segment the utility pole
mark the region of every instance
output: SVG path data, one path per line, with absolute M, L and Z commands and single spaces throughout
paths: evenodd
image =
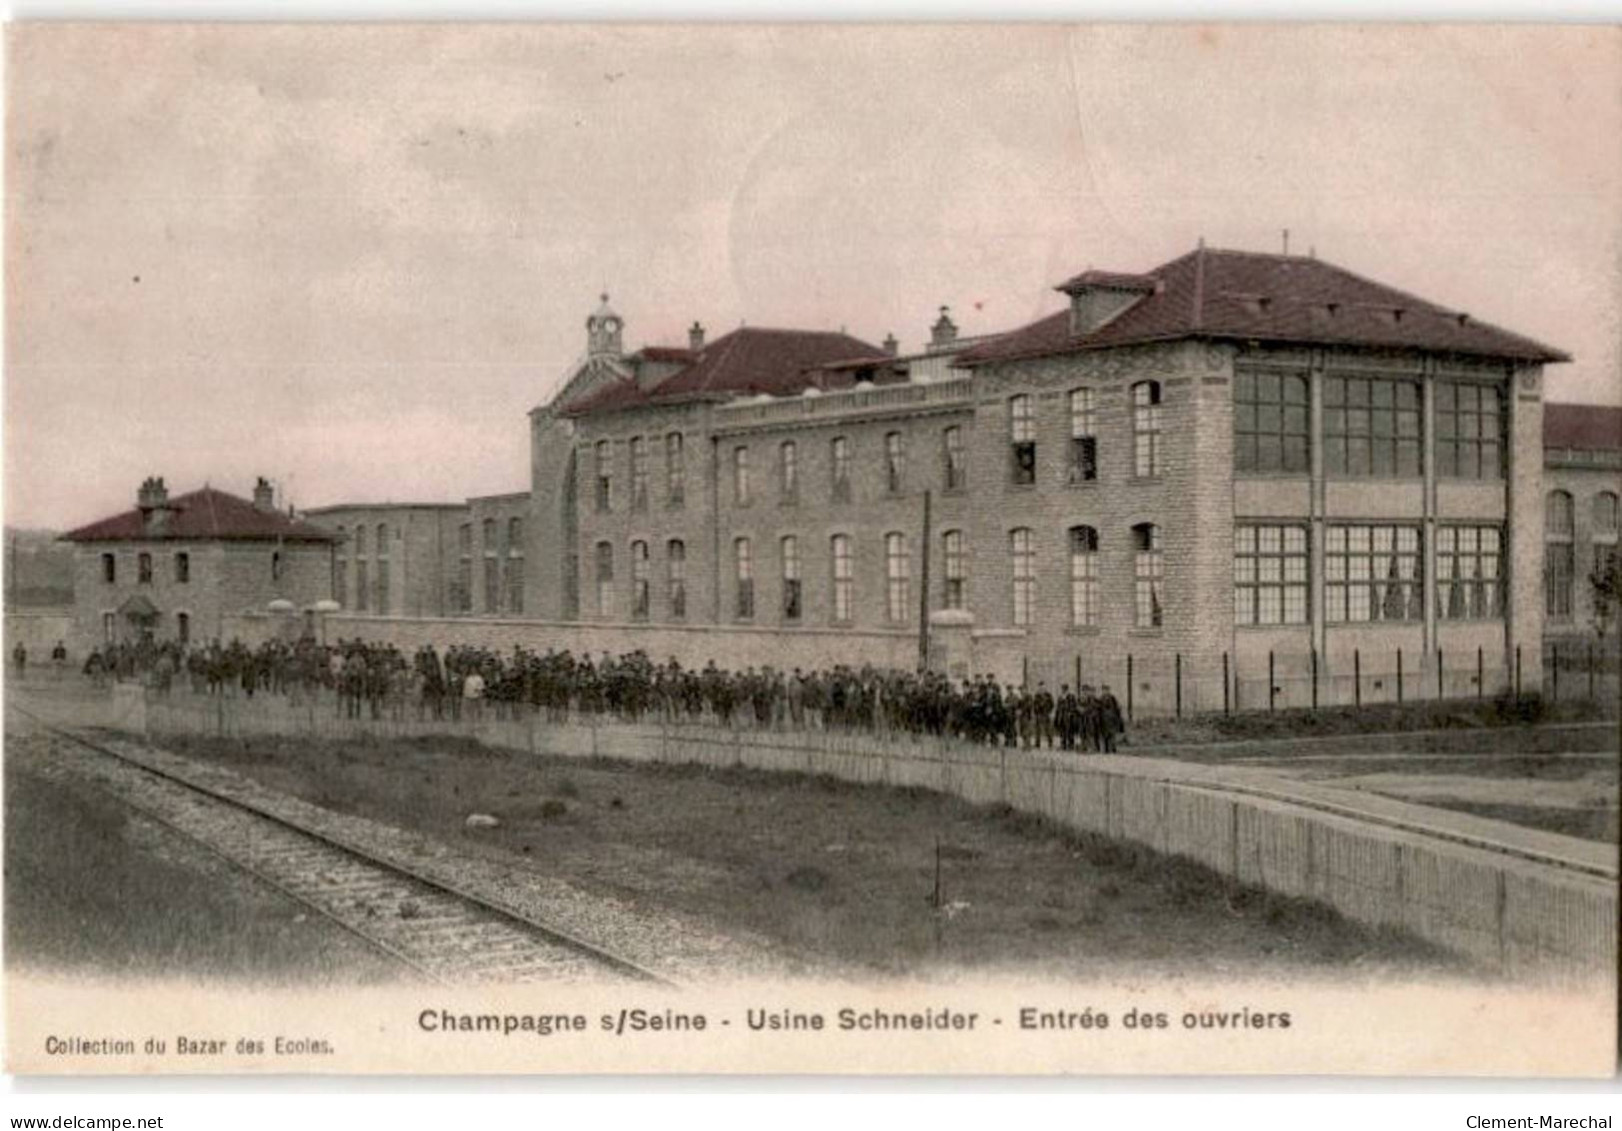
M 929 607 L 931 544 L 931 512 L 932 492 L 926 488 L 924 495 L 922 531 L 919 613 L 918 669 L 920 673 L 927 671 L 929 663 Z

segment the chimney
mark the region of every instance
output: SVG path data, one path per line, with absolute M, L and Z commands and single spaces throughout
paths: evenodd
M 269 513 L 275 511 L 274 500 L 274 489 L 270 481 L 261 476 L 257 478 L 253 494 L 253 505 L 256 510 Z
M 705 330 L 701 323 L 695 320 L 688 332 L 689 342 L 689 350 L 695 353 L 703 349 L 705 342 Z
M 938 350 L 948 347 L 957 339 L 957 328 L 949 315 L 949 307 L 944 305 L 940 308 L 940 316 L 932 328 L 930 346 L 931 350 Z
M 885 353 L 892 357 L 898 356 L 899 343 L 893 333 L 888 333 L 882 344 Z
M 162 477 L 148 477 L 141 485 L 138 491 L 137 504 L 142 516 L 144 533 L 148 536 L 157 536 L 163 533 L 174 510 L 169 504 L 166 486 Z

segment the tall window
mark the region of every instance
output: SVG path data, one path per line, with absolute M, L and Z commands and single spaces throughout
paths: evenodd
M 375 611 L 380 615 L 388 615 L 391 611 L 391 574 L 388 557 L 378 557 L 376 564 L 375 587 Z
M 280 581 L 282 574 L 282 567 L 283 561 L 282 554 L 280 550 L 271 552 L 270 561 L 270 573 L 273 581 Z M 150 559 L 148 555 L 141 556 L 148 559 L 145 563 L 144 580 L 151 581 Z
M 1070 622 L 1073 627 L 1092 627 L 1098 624 L 1097 555 L 1098 539 L 1096 530 L 1089 526 L 1071 527 L 1068 533 L 1070 564 Z
M 349 562 L 345 559 L 338 559 L 335 564 L 334 589 L 334 598 L 342 607 L 351 607 L 351 602 L 348 590 L 348 572 Z
M 1009 398 L 1010 468 L 1011 481 L 1018 485 L 1034 484 L 1036 477 L 1036 451 L 1034 410 L 1031 396 L 1022 394 Z
M 1441 476 L 1476 479 L 1497 479 L 1503 476 L 1504 403 L 1500 391 L 1496 386 L 1439 380 L 1435 386 L 1435 446 L 1437 474 Z
M 1422 474 L 1420 386 L 1416 381 L 1368 377 L 1328 376 L 1324 382 L 1324 469 L 1330 475 L 1381 477 L 1416 477 Z
M 1234 532 L 1235 624 L 1240 625 L 1307 624 L 1309 603 L 1308 594 L 1309 556 L 1306 528 L 1292 525 L 1239 525 Z
M 1591 503 L 1592 535 L 1594 546 L 1594 576 L 1603 577 L 1609 572 L 1612 562 L 1618 557 L 1619 513 L 1618 495 L 1612 492 L 1602 491 L 1593 496 Z
M 364 554 L 368 552 L 368 541 L 367 532 L 368 528 L 363 525 L 357 525 L 355 529 L 355 552 L 358 554 Z
M 684 439 L 680 432 L 671 432 L 666 436 L 665 449 L 667 480 L 667 506 L 672 509 L 684 507 L 685 489 L 685 472 Z
M 686 568 L 685 543 L 680 540 L 670 540 L 667 544 L 667 596 L 670 617 L 675 620 L 685 619 L 686 611 Z
M 751 619 L 754 615 L 754 599 L 752 550 L 749 538 L 737 538 L 734 543 L 734 557 L 736 588 L 736 615 L 738 619 Z
M 599 542 L 595 549 L 595 568 L 597 591 L 597 615 L 602 618 L 609 618 L 613 612 L 613 545 L 607 542 Z
M 629 448 L 631 483 L 631 505 L 633 511 L 646 511 L 648 507 L 648 482 L 647 449 L 645 439 L 639 436 L 629 440 Z
M 1162 471 L 1161 446 L 1161 385 L 1155 381 L 1144 381 L 1132 385 L 1132 414 L 1134 445 L 1134 474 L 1138 477 L 1154 477 Z
M 175 582 L 181 584 L 187 584 L 190 580 L 190 558 L 188 552 L 180 552 L 175 554 L 174 563 Z
M 496 614 L 499 610 L 500 588 L 499 580 L 500 574 L 497 540 L 497 524 L 493 518 L 485 518 L 481 524 L 481 531 L 483 562 L 483 611 L 487 614 Z
M 595 503 L 597 512 L 607 512 L 611 509 L 612 495 L 612 480 L 611 447 L 609 440 L 597 441 L 594 448 L 595 480 Z
M 901 432 L 893 431 L 886 434 L 884 443 L 885 459 L 886 485 L 889 493 L 896 494 L 903 490 L 906 460 L 905 441 Z
M 1500 618 L 1504 615 L 1504 588 L 1502 578 L 1503 536 L 1501 527 L 1486 525 L 1448 526 L 1437 527 L 1436 535 L 1436 617 L 1447 620 Z
M 458 530 L 458 547 L 459 553 L 457 579 L 454 605 L 461 613 L 471 613 L 473 606 L 472 586 L 473 582 L 472 565 L 472 523 L 462 523 Z M 362 565 L 357 562 L 357 608 L 364 608 L 364 574 Z M 357 528 L 357 537 L 362 533 L 361 528 Z
M 737 506 L 747 506 L 751 498 L 749 456 L 749 450 L 745 445 L 734 448 L 733 461 L 734 500 Z
M 1546 612 L 1550 618 L 1567 619 L 1572 618 L 1575 568 L 1574 523 L 1574 505 L 1572 495 L 1562 490 L 1547 493 L 1545 519 L 1546 525 L 1545 568 Z
M 799 621 L 802 614 L 802 595 L 800 562 L 797 537 L 786 536 L 781 539 L 782 599 L 782 616 L 787 621 Z
M 830 447 L 831 473 L 831 489 L 832 497 L 835 502 L 849 502 L 852 496 L 851 488 L 849 443 L 846 437 L 840 436 L 832 439 Z
M 140 552 L 137 557 L 138 577 L 138 584 L 152 584 L 153 578 L 152 555 L 147 552 Z
M 891 622 L 898 623 L 907 621 L 910 604 L 910 555 L 905 535 L 898 532 L 885 534 L 885 550 L 887 589 L 887 617 Z
M 370 607 L 371 593 L 370 578 L 368 564 L 365 560 L 356 560 L 355 567 L 356 590 L 355 595 L 355 609 L 359 612 L 367 612 Z
M 645 620 L 649 617 L 651 602 L 649 571 L 649 551 L 647 542 L 639 540 L 631 543 L 632 617 L 637 620 Z
M 833 620 L 843 623 L 851 621 L 853 613 L 853 564 L 849 535 L 839 534 L 831 537 L 831 552 L 833 595 Z
M 1157 628 L 1163 625 L 1163 591 L 1164 563 L 1160 529 L 1157 525 L 1145 523 L 1133 527 L 1135 595 L 1134 610 L 1134 624 L 1140 628 Z
M 965 489 L 967 477 L 967 463 L 962 431 L 959 426 L 950 426 L 943 431 L 943 443 L 945 490 L 956 491 Z
M 1035 588 L 1035 556 L 1032 531 L 1028 528 L 1018 528 L 1010 531 L 1010 549 L 1012 580 L 1013 623 L 1017 626 L 1029 626 L 1033 621 Z
M 1302 473 L 1310 472 L 1308 380 L 1304 375 L 1238 371 L 1234 377 L 1234 468 L 1240 471 Z
M 178 641 L 182 644 L 188 643 L 191 637 L 190 622 L 190 615 L 184 611 L 176 614 L 177 634 Z
M 1326 622 L 1360 622 L 1422 620 L 1423 616 L 1421 573 L 1420 532 L 1417 526 L 1393 525 L 1327 526 L 1324 555 Z
M 798 477 L 797 446 L 794 441 L 784 441 L 779 448 L 779 483 L 781 500 L 788 502 L 798 501 Z
M 1077 483 L 1095 480 L 1097 476 L 1097 452 L 1095 402 L 1095 391 L 1090 388 L 1080 388 L 1069 391 L 1070 445 L 1067 474 L 1069 482 Z
M 944 533 L 942 537 L 943 549 L 943 607 L 949 609 L 964 609 L 966 600 L 966 560 L 962 531 L 952 530 Z
M 104 584 L 116 584 L 116 556 L 112 553 L 103 553 L 101 557 L 102 573 Z
M 512 517 L 508 519 L 507 540 L 507 607 L 510 613 L 522 613 L 524 608 L 525 572 L 523 531 L 521 518 Z
M 376 529 L 376 553 L 380 555 L 388 553 L 388 543 L 387 538 L 388 530 L 387 525 L 383 523 L 378 523 Z

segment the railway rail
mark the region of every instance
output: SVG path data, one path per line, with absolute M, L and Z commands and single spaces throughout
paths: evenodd
M 271 808 L 262 801 L 150 762 L 54 724 L 13 702 L 7 708 L 24 716 L 56 744 L 58 757 L 51 774 L 86 778 L 127 805 L 183 835 L 349 931 L 428 980 L 447 984 L 580 981 L 613 977 L 671 986 L 668 978 L 573 933 L 422 872 Z

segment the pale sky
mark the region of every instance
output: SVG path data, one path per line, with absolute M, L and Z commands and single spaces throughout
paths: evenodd
M 584 321 L 605 286 L 627 323 L 627 344 L 680 343 L 695 318 L 715 336 L 741 324 L 841 328 L 875 343 L 890 331 L 915 348 L 944 302 L 966 334 L 1011 328 L 1062 305 L 1050 287 L 1086 267 L 1144 271 L 1196 245 L 1278 251 L 1284 227 L 1298 249 L 1569 351 L 1576 363 L 1550 368 L 1549 398 L 1622 403 L 1622 36 L 1615 28 L 958 27 L 94 26 L 10 25 L 7 76 L 6 522 L 65 528 L 130 506 L 143 477 L 160 473 L 177 493 L 208 483 L 246 495 L 256 474 L 278 479 L 301 508 L 343 501 L 449 500 L 528 487 L 527 410 L 546 399 L 585 348 Z

